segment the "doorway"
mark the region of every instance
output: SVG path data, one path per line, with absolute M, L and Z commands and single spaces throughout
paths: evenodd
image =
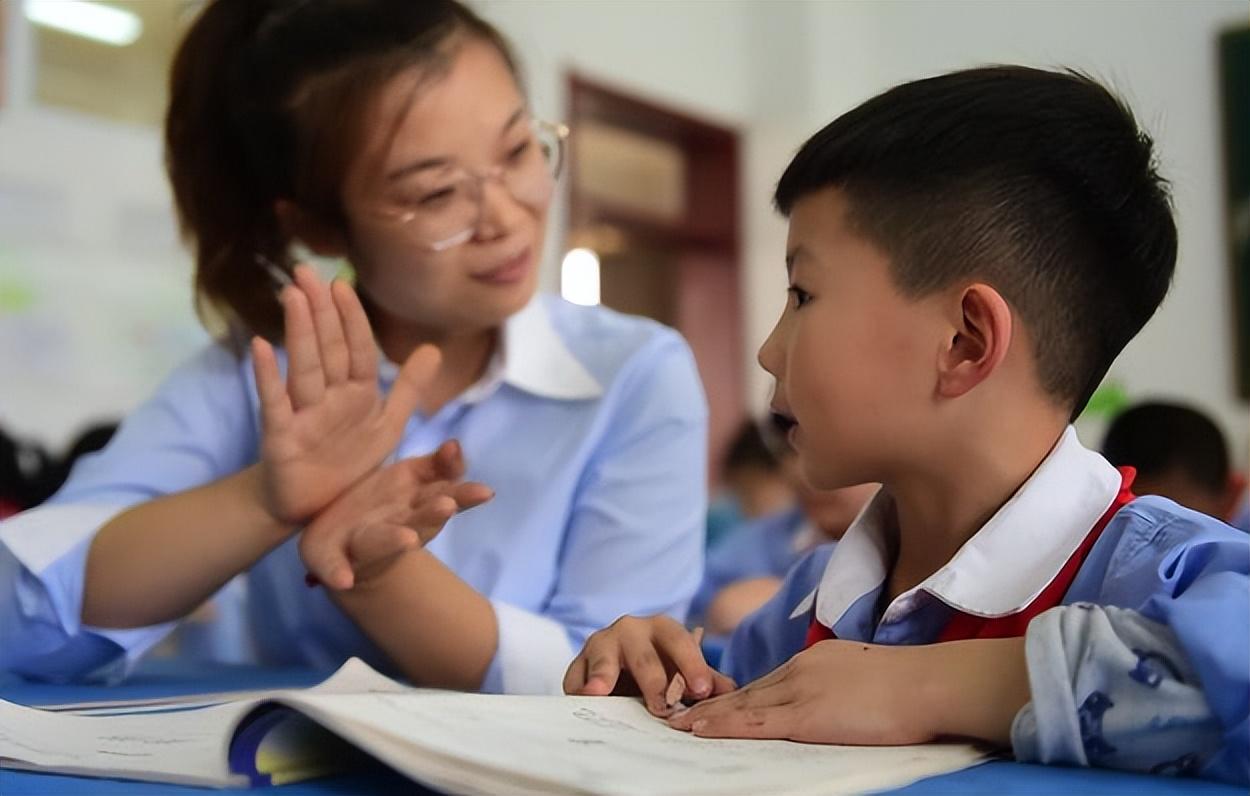
M 568 249 L 585 248 L 597 254 L 599 265 L 599 301 L 612 309 L 652 318 L 679 331 L 692 348 L 709 402 L 709 460 L 713 485 L 725 450 L 744 416 L 743 331 L 740 288 L 739 191 L 739 139 L 736 131 L 573 74 L 569 79 L 571 145 Z

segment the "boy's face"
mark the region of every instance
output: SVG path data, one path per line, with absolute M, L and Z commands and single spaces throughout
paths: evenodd
M 888 257 L 849 226 L 845 196 L 833 187 L 806 196 L 793 206 L 786 249 L 791 288 L 783 314 L 759 353 L 759 363 L 777 379 L 773 410 L 795 422 L 788 437 L 797 452 L 804 477 L 816 489 L 831 489 L 869 482 L 890 481 L 898 463 L 914 457 L 933 416 L 936 362 L 948 327 L 942 315 L 940 295 L 915 300 L 902 296 L 891 280 Z

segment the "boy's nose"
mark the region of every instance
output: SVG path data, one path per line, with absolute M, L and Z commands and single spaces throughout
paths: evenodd
M 781 353 L 776 326 L 757 352 L 757 361 L 763 369 L 775 377 L 780 378 L 784 358 Z

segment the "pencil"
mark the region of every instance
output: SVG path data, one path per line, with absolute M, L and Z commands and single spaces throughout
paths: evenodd
M 673 677 L 671 682 L 666 691 L 665 701 L 667 708 L 672 708 L 679 703 L 684 695 L 687 685 L 683 676 L 679 671 Z M 693 639 L 697 647 L 701 644 L 704 633 L 703 627 L 698 627 L 693 630 Z

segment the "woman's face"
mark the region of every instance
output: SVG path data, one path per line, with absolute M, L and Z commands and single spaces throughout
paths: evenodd
M 505 60 L 491 43 L 467 38 L 450 51 L 447 69 L 432 74 L 414 68 L 395 77 L 381 88 L 364 122 L 361 151 L 348 168 L 342 195 L 348 221 L 348 252 L 358 276 L 358 288 L 378 312 L 377 323 L 410 324 L 454 335 L 496 327 L 527 303 L 535 291 L 552 186 L 524 99 Z

